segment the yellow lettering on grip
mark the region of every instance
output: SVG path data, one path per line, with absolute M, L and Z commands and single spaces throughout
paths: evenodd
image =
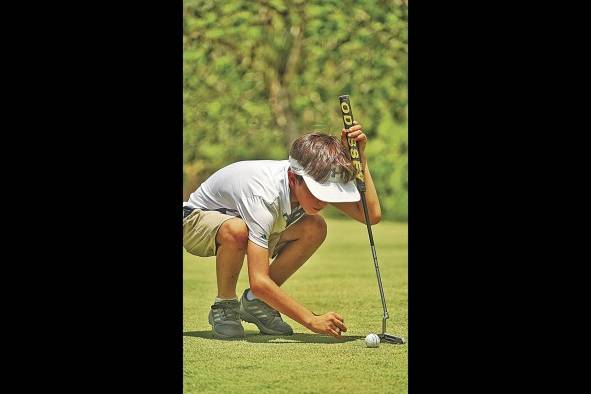
M 348 143 L 350 147 L 350 153 L 353 160 L 353 164 L 357 172 L 356 176 L 360 181 L 364 182 L 364 176 L 361 163 L 359 159 L 359 152 L 357 148 L 356 141 L 351 138 L 347 138 Z M 343 114 L 343 118 L 344 122 L 347 126 L 351 126 L 353 123 L 352 117 L 349 115 L 350 111 L 350 107 L 347 102 L 343 101 L 341 103 L 341 107 Z
M 341 107 L 343 114 L 343 118 L 344 122 L 347 126 L 351 126 L 353 122 L 352 117 L 349 115 L 345 115 L 350 113 L 350 106 L 346 103 L 348 102 L 343 101 L 342 103 L 341 101 Z
M 362 169 L 361 162 L 359 161 L 353 161 L 354 167 L 356 168 L 357 172 L 356 177 L 362 181 L 364 182 L 364 175 Z

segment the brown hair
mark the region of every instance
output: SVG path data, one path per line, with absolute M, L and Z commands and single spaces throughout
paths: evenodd
M 294 141 L 289 152 L 290 157 L 296 160 L 301 164 L 308 175 L 318 182 L 323 183 L 327 181 L 333 170 L 337 173 L 342 173 L 345 181 L 349 181 L 355 177 L 355 169 L 353 165 L 348 151 L 336 137 L 326 134 L 314 132 L 301 136 Z

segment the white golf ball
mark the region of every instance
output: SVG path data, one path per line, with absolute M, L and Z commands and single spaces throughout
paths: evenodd
M 378 347 L 380 342 L 380 339 L 377 334 L 371 333 L 366 336 L 365 341 L 367 347 L 373 348 Z

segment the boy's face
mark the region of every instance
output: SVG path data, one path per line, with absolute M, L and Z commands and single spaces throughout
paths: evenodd
M 298 181 L 294 174 L 290 172 L 289 174 L 290 186 L 292 194 L 292 202 L 295 199 L 306 213 L 310 215 L 318 214 L 327 204 L 327 202 L 322 201 L 316 198 L 309 190 L 304 180 Z

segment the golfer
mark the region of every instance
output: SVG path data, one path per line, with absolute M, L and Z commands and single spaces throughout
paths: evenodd
M 327 334 L 338 337 L 347 330 L 342 316 L 334 311 L 317 316 L 280 288 L 314 253 L 326 238 L 326 223 L 319 213 L 328 203 L 360 222 L 365 223 L 363 207 L 354 180 L 355 172 L 347 146 L 347 137 L 357 142 L 365 177 L 367 207 L 371 224 L 379 222 L 381 215 L 380 206 L 365 155 L 366 138 L 361 125 L 355 123 L 348 131 L 342 129 L 341 138 L 319 133 L 305 134 L 295 140 L 290 149 L 288 160 L 273 161 L 269 160 L 240 161 L 220 169 L 203 182 L 183 205 L 183 245 L 188 252 L 199 257 L 216 256 L 217 295 L 209 313 L 208 320 L 217 338 L 237 338 L 245 336 L 241 320 L 257 325 L 261 333 L 275 335 L 293 335 L 292 327 L 282 320 L 281 314 L 288 316 L 313 332 Z M 244 290 L 239 301 L 236 292 L 236 284 L 246 254 L 250 288 Z

